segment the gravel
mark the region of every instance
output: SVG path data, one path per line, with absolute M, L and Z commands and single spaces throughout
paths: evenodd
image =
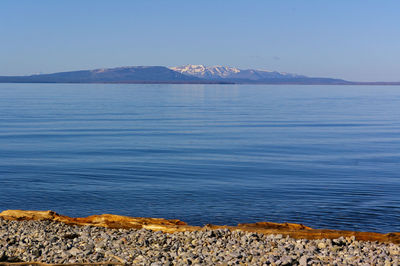
M 10 221 L 0 219 L 0 262 L 84 263 L 111 262 L 129 265 L 227 265 L 326 265 L 398 265 L 400 260 L 400 246 L 395 244 L 358 241 L 354 238 L 324 239 L 320 240 L 294 239 L 280 235 L 267 235 L 222 229 L 190 232 L 182 232 L 170 234 L 142 229 L 138 230 L 111 229 L 87 226 L 72 226 L 61 223 L 46 221 Z

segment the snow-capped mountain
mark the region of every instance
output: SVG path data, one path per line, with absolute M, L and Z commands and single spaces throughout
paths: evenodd
M 216 79 L 239 80 L 249 80 L 254 81 L 266 79 L 295 78 L 305 78 L 305 76 L 298 75 L 273 71 L 258 70 L 250 69 L 240 69 L 232 67 L 222 66 L 215 66 L 193 65 L 189 65 L 174 67 L 170 67 L 170 69 L 178 72 L 185 75 L 195 76 L 195 77 L 207 79 Z
M 175 67 L 170 67 L 170 69 L 181 73 L 182 74 L 193 76 L 200 78 L 211 79 L 215 79 L 228 78 L 240 72 L 240 70 L 236 68 L 231 67 L 219 66 L 215 66 L 193 65 L 189 65 L 191 64 L 183 66 Z
M 201 65 L 187 65 L 185 66 L 168 68 L 163 66 L 140 66 L 109 68 L 52 73 L 53 74 L 43 74 L 24 76 L 0 76 L 0 83 L 93 83 L 171 83 L 180 84 L 184 83 L 207 84 L 354 84 L 351 82 L 339 79 L 315 77 L 309 77 L 273 71 L 269 71 L 249 69 L 242 70 L 237 68 L 222 66 L 213 66 L 209 67 Z

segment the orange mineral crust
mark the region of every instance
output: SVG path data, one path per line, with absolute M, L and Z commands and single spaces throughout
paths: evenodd
M 147 218 L 131 217 L 108 214 L 96 215 L 80 218 L 73 218 L 66 216 L 60 215 L 52 211 L 35 211 L 13 210 L 7 210 L 0 213 L 0 218 L 19 221 L 28 220 L 34 220 L 41 221 L 45 220 L 64 223 L 69 225 L 92 226 L 96 226 L 110 228 L 135 229 L 145 229 L 170 233 L 186 231 L 194 231 L 216 229 L 228 229 L 232 231 L 236 230 L 266 234 L 279 234 L 297 239 L 335 239 L 341 237 L 353 237 L 357 240 L 366 241 L 375 241 L 389 243 L 400 244 L 400 232 L 390 233 L 385 234 L 370 232 L 347 231 L 323 229 L 313 229 L 302 224 L 261 222 L 246 224 L 239 224 L 236 226 L 207 225 L 203 227 L 187 225 L 185 222 L 178 220 L 168 220 L 160 218 Z

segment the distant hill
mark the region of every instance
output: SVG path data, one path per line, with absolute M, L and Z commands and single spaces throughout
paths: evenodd
M 27 83 L 179 83 L 183 82 L 192 83 L 190 82 L 198 83 L 202 81 L 195 77 L 181 74 L 166 67 L 158 66 L 135 66 L 133 67 L 122 67 L 105 69 L 87 70 L 54 73 L 52 74 L 42 74 L 26 76 L 0 76 L 0 82 Z
M 184 66 L 167 68 L 163 66 L 137 66 L 75 71 L 33 75 L 25 76 L 0 76 L 0 83 L 177 83 L 185 83 L 208 84 L 212 83 L 223 84 L 308 84 L 351 85 L 400 85 L 400 82 L 352 82 L 340 79 L 327 78 L 321 77 L 309 77 L 295 74 L 273 71 L 249 69 L 240 69 L 232 67 L 222 66 L 186 65 Z

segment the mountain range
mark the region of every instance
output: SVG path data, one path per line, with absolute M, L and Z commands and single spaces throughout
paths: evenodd
M 232 67 L 222 66 L 215 66 L 193 65 L 184 65 L 186 66 L 174 67 L 169 68 L 180 73 L 205 79 L 217 79 L 240 80 L 258 80 L 276 78 L 282 79 L 283 78 L 289 78 L 306 77 L 294 74 L 282 73 L 274 71 L 266 71 L 250 69 L 246 69 L 244 70 Z
M 0 82 L 23 83 L 136 83 L 159 82 L 163 83 L 186 82 L 198 81 L 199 79 L 177 72 L 165 67 L 159 66 L 137 66 L 133 67 L 123 67 L 103 69 L 87 70 L 54 73 L 52 74 L 39 74 L 27 76 L 0 76 Z
M 268 84 L 285 83 L 329 84 L 346 84 L 349 82 L 341 79 L 323 78 L 317 78 L 294 74 L 274 71 L 270 71 L 250 69 L 241 69 L 223 66 L 213 66 L 209 67 L 202 65 L 187 65 L 179 67 L 171 67 L 169 68 L 182 74 L 207 80 L 220 81 L 224 81 L 234 83 L 264 83 Z
M 25 76 L 0 76 L 0 83 L 186 83 L 207 84 L 211 83 L 226 84 L 333 84 L 343 85 L 350 84 L 398 84 L 396 83 L 372 83 L 352 82 L 341 79 L 337 79 L 320 77 L 311 77 L 289 73 L 251 69 L 240 69 L 232 67 L 222 66 L 187 65 L 176 67 L 152 66 L 140 66 L 109 68 L 52 73 L 53 74 L 40 74 Z

